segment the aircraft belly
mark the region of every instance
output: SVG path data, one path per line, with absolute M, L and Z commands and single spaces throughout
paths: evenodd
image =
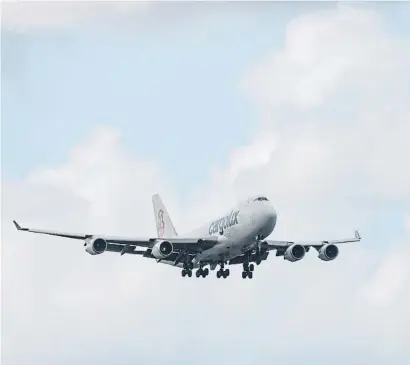
M 194 266 L 195 268 L 199 267 L 199 261 L 211 261 L 218 262 L 221 260 L 227 261 L 241 255 L 251 247 L 256 242 L 255 239 L 258 231 L 260 227 L 254 227 L 255 217 L 251 216 L 240 225 L 231 227 L 225 233 L 228 240 L 198 254 L 193 261 Z M 169 265 L 174 265 L 173 261 L 163 260 L 160 262 Z M 183 263 L 181 262 L 174 266 L 179 268 L 183 268 Z
M 165 260 L 161 260 L 160 263 L 174 266 L 178 268 L 183 268 L 183 263 L 181 262 L 176 265 L 174 265 L 174 261 Z M 198 264 L 194 264 L 194 268 L 198 268 L 199 266 Z

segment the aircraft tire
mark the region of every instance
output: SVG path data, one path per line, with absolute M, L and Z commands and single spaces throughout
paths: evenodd
M 242 277 L 244 280 L 247 276 L 247 273 L 248 272 L 244 271 L 242 273 Z
M 249 274 L 248 275 L 249 279 L 252 279 L 253 277 L 253 272 L 251 271 L 247 273 Z
M 252 273 L 254 270 L 254 264 L 250 264 L 249 267 L 249 269 Z

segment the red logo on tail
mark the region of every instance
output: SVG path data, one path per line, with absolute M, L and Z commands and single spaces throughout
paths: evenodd
M 164 233 L 164 229 L 165 225 L 164 220 L 164 212 L 161 208 L 158 213 L 158 223 L 157 227 L 158 229 L 158 233 L 159 237 L 162 237 Z

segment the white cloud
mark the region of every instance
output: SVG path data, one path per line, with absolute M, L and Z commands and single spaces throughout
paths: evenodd
M 407 243 L 406 245 L 400 246 L 393 252 L 389 253 L 382 261 L 382 262 L 368 286 L 363 292 L 369 303 L 386 307 L 390 304 L 399 302 L 403 300 L 409 301 L 408 294 L 409 296 L 408 288 L 410 281 L 410 268 L 408 264 L 408 260 L 410 257 L 410 245 Z
M 275 108 L 282 105 L 304 109 L 321 106 L 325 100 L 348 87 L 354 87 L 355 93 L 366 91 L 371 95 L 363 95 L 373 98 L 379 94 L 384 98 L 385 90 L 380 90 L 378 82 L 382 81 L 388 83 L 384 86 L 390 91 L 396 87 L 395 81 L 401 69 L 393 66 L 405 67 L 409 54 L 408 45 L 404 48 L 386 34 L 379 19 L 376 14 L 341 5 L 337 12 L 331 15 L 326 11 L 305 15 L 290 22 L 287 28 L 285 49 L 273 53 L 253 69 L 245 80 L 243 86 L 257 102 L 266 107 Z M 407 89 L 407 95 L 399 88 L 399 97 L 408 96 L 408 85 L 404 85 Z
M 277 164 L 286 164 L 285 171 L 277 168 L 274 177 L 288 189 L 288 185 L 282 180 L 293 181 L 299 187 L 303 177 L 306 189 L 330 189 L 332 195 L 336 185 L 347 195 L 363 193 L 371 197 L 390 199 L 409 199 L 410 171 L 408 164 L 410 147 L 405 137 L 410 134 L 410 86 L 408 82 L 410 55 L 409 40 L 399 42 L 385 33 L 377 14 L 341 6 L 336 13 L 322 12 L 300 17 L 289 24 L 287 31 L 287 41 L 284 49 L 273 53 L 258 65 L 246 76 L 243 86 L 252 99 L 260 105 L 265 119 L 264 129 L 281 135 L 282 141 L 271 157 L 272 171 Z M 296 157 L 290 165 L 286 158 L 293 152 Z M 297 175 L 301 168 L 303 172 L 298 176 L 287 176 L 286 171 Z M 311 168 L 310 172 L 305 173 L 304 168 Z M 311 181 L 312 177 L 321 181 Z
M 410 73 L 408 42 L 393 40 L 384 30 L 377 14 L 341 7 L 334 11 L 299 17 L 289 25 L 284 49 L 271 55 L 246 76 L 245 87 L 251 98 L 260 105 L 264 121 L 250 144 L 233 151 L 228 166 L 215 170 L 213 184 L 201 187 L 191 198 L 191 206 L 181 206 L 167 187 L 166 178 L 156 164 L 132 158 L 122 146 L 121 135 L 113 128 L 102 128 L 74 149 L 66 163 L 59 167 L 35 171 L 23 182 L 6 182 L 3 187 L 3 359 L 5 364 L 54 362 L 60 364 L 84 363 L 91 364 L 125 363 L 132 361 L 148 363 L 192 361 L 194 355 L 198 364 L 227 360 L 240 364 L 254 362 L 292 364 L 309 361 L 324 365 L 331 356 L 333 364 L 360 364 L 371 361 L 375 365 L 404 365 L 410 361 L 407 345 L 410 341 L 408 308 L 410 301 L 408 261 L 410 232 L 401 237 L 391 232 L 392 242 L 371 243 L 372 230 L 380 230 L 373 220 L 382 211 L 393 210 L 397 201 L 410 210 L 408 155 L 409 146 L 404 139 L 409 133 L 408 86 L 405 82 Z M 362 228 L 363 243 L 342 247 L 339 260 L 323 263 L 312 253 L 302 262 L 294 264 L 272 257 L 258 268 L 253 281 L 243 281 L 235 267 L 230 279 L 182 280 L 176 269 L 144 259 L 110 254 L 92 257 L 83 252 L 83 244 L 16 232 L 10 223 L 13 218 L 35 226 L 67 230 L 144 235 L 155 233 L 150 197 L 156 191 L 160 191 L 180 232 L 232 203 L 239 197 L 259 191 L 268 194 L 279 210 L 278 228 L 273 237 L 291 239 L 333 237 L 349 234 L 354 227 Z M 205 350 L 198 355 L 196 344 Z

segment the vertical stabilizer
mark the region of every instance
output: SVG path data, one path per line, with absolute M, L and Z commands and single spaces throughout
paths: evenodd
M 157 230 L 157 234 L 159 238 L 166 237 L 168 238 L 177 236 L 177 232 L 175 230 L 174 226 L 166 209 L 159 194 L 152 195 L 152 201 L 153 205 L 156 224 Z

